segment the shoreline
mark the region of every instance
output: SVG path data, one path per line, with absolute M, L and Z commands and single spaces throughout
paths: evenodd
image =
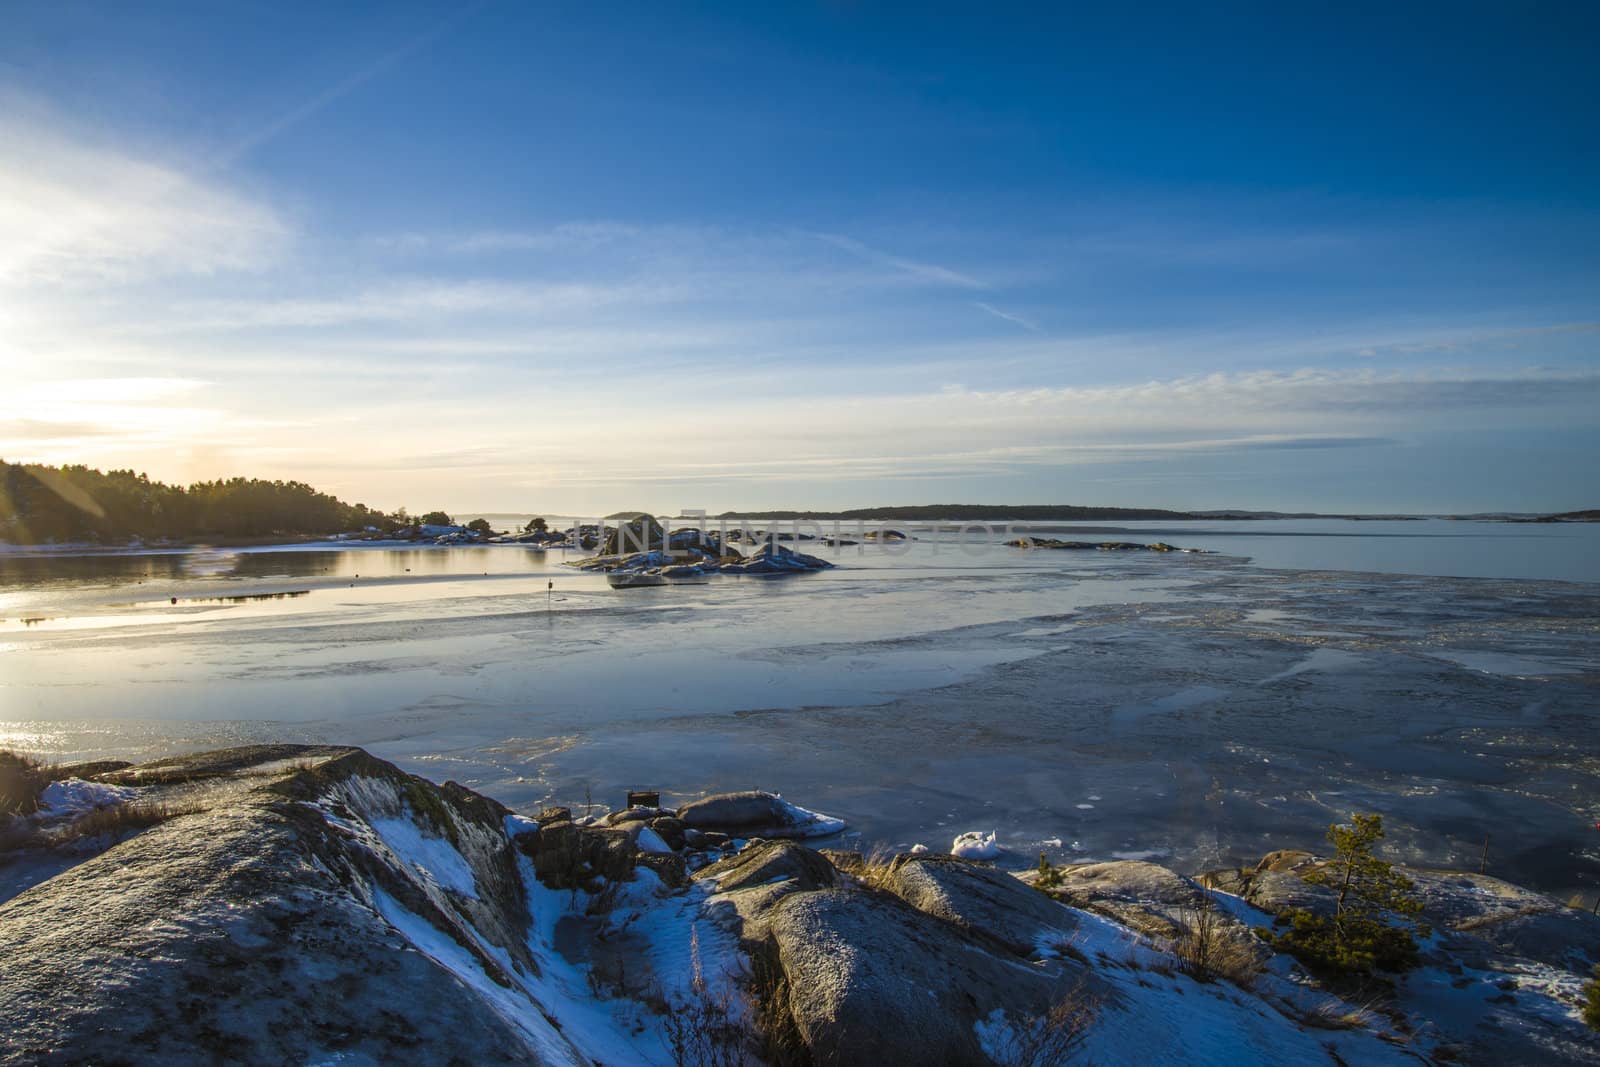
M 1048 864 L 1017 876 L 985 864 L 986 835 L 963 832 L 949 852 L 874 853 L 825 847 L 839 819 L 760 790 L 716 794 L 668 807 L 655 794 L 629 796 L 625 807 L 512 809 L 473 788 L 412 775 L 358 747 L 270 745 L 211 750 L 179 759 L 61 768 L 18 830 L 31 856 L 0 876 L 0 992 L 16 1029 L 0 1063 L 31 1063 L 42 1053 L 98 1062 L 141 1048 L 166 1061 L 227 1057 L 247 1063 L 323 1062 L 328 1034 L 376 1062 L 682 1063 L 670 1036 L 698 1023 L 728 1054 L 710 1062 L 1066 1063 L 1076 1049 L 1100 1062 L 1315 1063 L 1509 1062 L 1590 1063 L 1600 1042 L 1579 1017 L 1589 969 L 1600 956 L 1600 919 L 1507 881 L 1462 870 L 1397 867 L 1414 919 L 1381 919 L 1407 945 L 1393 961 L 1338 966 L 1280 939 L 1289 923 L 1333 914 L 1330 854 L 1273 845 L 1267 855 L 1190 875 L 1144 861 Z M 1081 1008 L 1071 1043 L 1019 1062 L 1007 1034 L 1032 1032 L 1063 1005 Z

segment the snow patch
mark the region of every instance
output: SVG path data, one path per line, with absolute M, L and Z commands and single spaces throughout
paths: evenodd
M 514 840 L 521 834 L 538 831 L 539 825 L 535 819 L 513 813 L 505 816 L 503 822 L 503 828 L 508 838 Z
M 776 801 L 778 807 L 786 814 L 790 821 L 790 832 L 799 837 L 821 837 L 841 832 L 848 826 L 844 820 L 803 808 L 779 797 Z
M 526 990 L 502 986 L 490 979 L 476 958 L 450 937 L 406 908 L 380 888 L 373 886 L 374 908 L 388 923 L 420 952 L 448 971 L 480 997 L 495 1013 L 522 1033 L 535 1053 L 537 1062 L 577 1065 L 583 1062 L 548 1019 Z
M 50 783 L 40 794 L 40 816 L 53 819 L 75 817 L 95 810 L 117 806 L 137 798 L 138 790 L 92 782 L 76 778 L 69 778 Z
M 423 834 L 410 818 L 403 817 L 371 818 L 368 823 L 396 856 L 442 888 L 477 900 L 476 883 L 469 864 L 447 839 Z
M 519 981 L 547 1007 L 548 1015 L 581 1052 L 595 1063 L 667 1065 L 674 1063 L 660 1030 L 660 1018 L 634 997 L 597 995 L 586 964 L 571 961 L 555 949 L 557 924 L 565 917 L 584 916 L 598 898 L 549 889 L 538 882 L 526 857 L 518 857 L 533 920 L 527 943 L 540 967 L 538 978 L 519 977 Z M 713 889 L 708 883 L 697 883 L 685 891 L 670 891 L 653 872 L 639 869 L 633 881 L 606 890 L 610 909 L 603 919 L 610 938 L 626 938 L 642 972 L 652 976 L 662 998 L 669 1004 L 684 1004 L 696 996 L 691 987 L 697 958 L 709 995 L 737 1003 L 746 965 L 735 934 L 707 908 Z
M 1002 848 L 996 841 L 997 831 L 991 831 L 985 835 L 982 831 L 970 831 L 958 835 L 952 844 L 951 855 L 967 859 L 990 860 L 997 858 Z
M 640 830 L 636 839 L 636 845 L 639 850 L 652 853 L 672 853 L 673 849 L 653 830 L 647 826 Z

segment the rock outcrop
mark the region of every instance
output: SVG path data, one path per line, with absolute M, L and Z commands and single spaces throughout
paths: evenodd
M 513 851 L 499 824 L 502 807 L 474 794 L 470 802 L 354 749 L 255 747 L 165 761 L 103 775 L 163 795 L 186 812 L 128 838 L 0 905 L 0 1003 L 5 1004 L 0 1063 L 310 1063 L 330 1060 L 507 1064 L 566 1062 L 567 1041 L 534 1007 L 517 1023 L 484 1008 L 483 999 L 401 932 L 402 926 L 431 931 L 442 946 L 506 987 L 535 967 L 526 946 L 528 914 Z
M 1031 549 L 1080 551 L 1096 550 L 1101 551 L 1126 551 L 1175 552 L 1190 554 L 1199 554 L 1204 550 L 1179 548 L 1162 542 L 1148 544 L 1115 541 L 1101 542 L 1065 541 L 1051 538 L 1021 537 L 1007 542 L 1007 546 Z
M 980 1044 L 978 1025 L 995 1013 L 1023 1018 L 1042 1016 L 1073 985 L 1063 966 L 1028 968 L 996 955 L 963 934 L 961 928 L 920 911 L 894 895 L 850 887 L 795 893 L 778 899 L 764 925 L 783 978 L 776 993 L 814 1063 L 903 1063 L 908 1050 L 925 1063 L 983 1063 L 989 1060 Z
M 12 821 L 52 821 L 50 834 L 11 833 L 4 887 L 36 882 L 0 903 L 0 1064 L 135 1063 L 674 1064 L 686 1033 L 723 1063 L 958 1064 L 1177 1062 L 1201 1064 L 1595 1063 L 1600 1041 L 1577 1020 L 1579 989 L 1600 953 L 1600 920 L 1500 880 L 1461 872 L 1408 870 L 1433 930 L 1417 970 L 1395 977 L 1370 1010 L 1346 1000 L 1251 933 L 1289 908 L 1326 903 L 1301 877 L 1325 862 L 1310 853 L 1276 852 L 1255 866 L 1188 878 L 1148 862 L 1085 863 L 1017 875 L 961 858 L 923 853 L 869 860 L 854 852 L 814 852 L 794 838 L 843 826 L 767 792 L 722 794 L 674 809 L 638 806 L 590 819 L 560 807 L 524 816 L 455 783 L 432 784 L 354 748 L 257 745 L 136 765 L 81 765 L 51 789 L 101 806 L 73 816 L 62 800 L 20 807 Z M 1175 950 L 1200 934 L 1200 914 L 1250 965 L 1235 971 L 1208 970 Z M 62 851 L 68 829 L 88 827 Z
M 677 814 L 685 828 L 701 831 L 715 831 L 747 837 L 778 838 L 802 838 L 826 836 L 844 829 L 844 822 L 796 806 L 776 794 L 759 791 L 716 794 L 691 803 Z
M 993 868 L 936 854 L 904 854 L 893 859 L 884 878 L 884 887 L 923 912 L 956 925 L 970 935 L 1013 954 L 1027 958 L 1038 957 L 1040 942 L 1051 938 L 1056 941 L 1069 940 L 1077 924 L 1074 912 L 1058 904 L 1011 875 Z

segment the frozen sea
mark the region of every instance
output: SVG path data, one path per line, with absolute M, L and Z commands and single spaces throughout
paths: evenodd
M 1038 525 L 1057 538 L 1166 541 L 1213 555 L 1021 551 L 982 534 L 826 551 L 836 570 L 787 578 L 730 577 L 622 592 L 562 564 L 574 556 L 517 547 L 415 548 L 337 546 L 85 554 L 0 552 L 0 744 L 60 758 L 138 758 L 267 739 L 358 744 L 429 778 L 458 780 L 526 811 L 547 803 L 618 806 L 627 788 L 661 789 L 669 802 L 723 789 L 765 787 L 850 822 L 849 844 L 946 848 L 959 831 L 997 830 L 1008 861 L 1146 857 L 1188 871 L 1255 860 L 1272 847 L 1315 846 L 1327 824 L 1357 811 L 1383 812 L 1394 857 L 1477 869 L 1488 837 L 1488 871 L 1563 896 L 1600 889 L 1600 524 L 1269 521 Z

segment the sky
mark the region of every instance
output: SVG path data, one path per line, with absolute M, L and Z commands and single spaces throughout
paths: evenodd
M 571 514 L 972 502 L 1385 512 L 1554 511 L 1600 506 L 1600 9 L 1591 4 L 1142 5 L 1130 16 L 1073 5 L 808 3 L 775 4 L 0 2 L 0 458 L 139 470 L 180 483 L 228 475 L 295 478 L 375 507 Z

